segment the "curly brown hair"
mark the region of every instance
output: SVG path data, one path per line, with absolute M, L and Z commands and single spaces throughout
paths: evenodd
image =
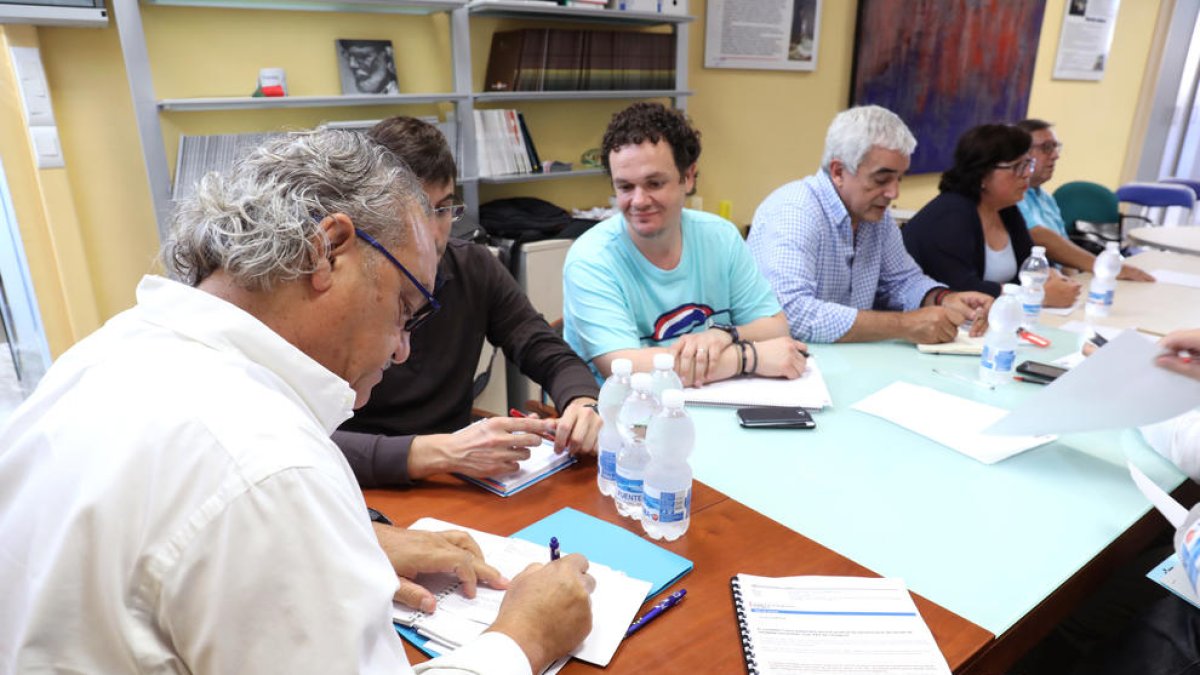
M 659 103 L 638 102 L 615 114 L 604 135 L 601 150 L 602 162 L 606 172 L 611 176 L 610 154 L 627 145 L 637 145 L 644 142 L 657 143 L 664 139 L 671 148 L 675 165 L 682 177 L 688 168 L 697 162 L 701 152 L 700 132 L 694 128 L 686 115 L 681 111 L 669 108 Z

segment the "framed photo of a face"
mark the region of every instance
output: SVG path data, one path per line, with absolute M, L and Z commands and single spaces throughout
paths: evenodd
M 342 94 L 399 94 L 392 44 L 390 40 L 368 40 L 340 39 L 336 42 L 341 90 Z

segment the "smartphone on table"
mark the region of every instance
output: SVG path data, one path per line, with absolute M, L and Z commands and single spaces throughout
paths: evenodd
M 761 406 L 740 408 L 737 411 L 737 416 L 742 427 L 750 429 L 757 428 L 774 428 L 811 429 L 815 427 L 815 422 L 810 414 L 806 409 L 797 407 Z
M 1028 360 L 1023 362 L 1016 367 L 1016 372 L 1021 375 L 1028 377 L 1036 378 L 1043 381 L 1050 382 L 1067 372 L 1067 369 L 1052 365 L 1035 361 Z

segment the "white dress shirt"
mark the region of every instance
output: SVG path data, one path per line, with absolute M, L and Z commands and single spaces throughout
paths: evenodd
M 138 287 L 138 303 L 61 356 L 0 435 L 0 672 L 163 673 L 411 673 L 391 620 L 391 600 L 397 580 L 373 533 L 361 492 L 329 433 L 350 415 L 355 392 L 341 380 L 247 313 L 207 293 L 158 277 L 146 277 Z M 494 634 L 419 669 L 433 673 L 529 673 L 529 663 L 512 639 Z

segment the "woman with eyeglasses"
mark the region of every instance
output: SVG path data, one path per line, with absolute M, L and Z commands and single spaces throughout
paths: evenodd
M 947 285 L 954 291 L 974 290 L 998 296 L 1004 283 L 1016 283 L 1020 266 L 1029 255 L 1033 244 L 1017 204 L 1023 199 L 1036 161 L 1030 154 L 1031 136 L 1023 130 L 1009 125 L 988 124 L 969 129 L 958 141 L 954 155 L 954 165 L 942 175 L 939 185 L 940 194 L 919 211 L 903 228 L 902 233 L 906 248 L 927 275 Z M 1053 270 L 1045 286 L 1045 307 L 1067 307 L 1073 305 L 1080 291 L 1080 285 Z

